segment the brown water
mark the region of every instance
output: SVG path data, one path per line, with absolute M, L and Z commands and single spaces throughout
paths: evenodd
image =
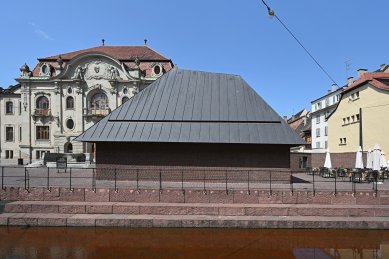
M 265 230 L 257 229 L 253 230 L 233 229 L 160 229 L 106 228 L 5 228 L 0 228 L 0 258 L 366 258 L 389 258 L 389 231 L 329 230 Z

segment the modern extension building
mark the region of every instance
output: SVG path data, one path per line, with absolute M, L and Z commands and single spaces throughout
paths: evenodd
M 19 83 L 12 88 L 0 92 L 0 131 L 1 159 L 8 159 L 22 158 L 28 161 L 41 158 L 42 154 L 49 152 L 72 153 L 94 153 L 94 144 L 83 144 L 79 142 L 74 142 L 73 139 L 92 126 L 102 118 L 130 99 L 134 95 L 141 91 L 158 78 L 173 68 L 172 61 L 147 46 L 103 46 L 96 47 L 37 59 L 38 63 L 32 70 L 25 64 L 20 68 L 21 76 L 15 80 Z
M 250 168 L 260 168 L 269 171 L 290 172 L 290 147 L 305 143 L 289 126 L 240 76 L 178 69 L 174 68 L 137 95 L 80 135 L 76 140 L 91 143 L 96 143 L 96 167 L 148 166 L 157 167 L 224 168 L 240 170 Z

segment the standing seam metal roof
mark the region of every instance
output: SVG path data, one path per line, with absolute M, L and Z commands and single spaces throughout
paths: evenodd
M 239 76 L 196 71 L 175 68 L 166 74 L 86 131 L 75 139 L 79 141 L 96 142 L 178 142 L 201 143 L 236 143 L 259 144 L 278 144 L 299 145 L 305 143 L 266 102 Z

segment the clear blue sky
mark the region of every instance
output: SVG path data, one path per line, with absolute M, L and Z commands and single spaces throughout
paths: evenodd
M 143 39 L 147 37 L 149 46 L 170 58 L 181 68 L 215 72 L 239 74 L 281 115 L 290 115 L 305 107 L 310 109 L 310 102 L 326 93 L 332 83 L 277 21 L 268 17 L 266 9 L 260 0 L 230 1 L 220 0 L 199 0 L 193 1 L 171 0 L 154 0 L 132 1 L 125 0 L 61 1 L 20 1 L 5 1 L 1 4 L 0 17 L 0 27 L 2 32 L 0 54 L 0 86 L 6 87 L 16 83 L 13 79 L 19 76 L 19 68 L 26 61 L 32 70 L 39 58 L 101 45 L 101 38 L 106 39 L 106 45 L 143 45 Z M 267 2 L 313 55 L 326 69 L 339 85 L 344 85 L 348 76 L 356 76 L 356 70 L 360 68 L 375 70 L 383 63 L 389 63 L 388 52 L 389 46 L 388 19 L 389 1 L 385 0 L 368 1 L 364 0 L 301 0 L 297 1 L 267 0 Z M 346 70 L 346 60 L 349 64 L 349 70 Z

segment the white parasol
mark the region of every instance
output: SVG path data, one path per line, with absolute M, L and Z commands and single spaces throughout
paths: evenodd
M 325 160 L 324 167 L 331 169 L 332 167 L 331 159 L 329 149 L 327 149 L 326 154 Z
M 369 149 L 367 155 L 367 159 L 366 168 L 371 169 L 372 169 L 372 151 L 373 150 Z
M 381 150 L 378 144 L 377 143 L 374 147 L 372 158 L 373 162 L 372 165 L 373 163 L 372 169 L 377 171 L 380 170 L 381 166 L 380 168 L 381 152 Z
M 361 146 L 359 146 L 358 151 L 356 153 L 356 157 L 355 168 L 362 169 L 364 168 L 362 156 L 362 150 Z

